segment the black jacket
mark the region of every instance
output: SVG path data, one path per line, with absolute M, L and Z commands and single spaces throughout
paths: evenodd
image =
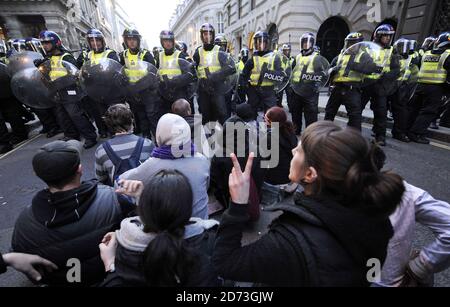
M 180 285 L 187 287 L 212 287 L 219 286 L 220 282 L 217 274 L 214 270 L 210 260 L 210 256 L 212 252 L 212 248 L 214 243 L 214 233 L 207 231 L 195 237 L 186 240 L 185 242 L 194 254 L 196 261 L 186 284 Z M 108 274 L 103 282 L 98 286 L 103 287 L 143 287 L 147 286 L 142 266 L 142 260 L 143 254 L 139 252 L 128 250 L 119 244 L 116 252 L 115 265 L 115 272 Z
M 108 232 L 117 229 L 122 218 L 123 211 L 114 190 L 109 187 L 97 185 L 97 181 L 89 181 L 84 183 L 77 189 L 52 194 L 47 190 L 40 191 L 34 198 L 31 205 L 23 211 L 16 222 L 12 240 L 12 248 L 14 252 L 18 252 L 38 255 L 53 262 L 59 267 L 58 271 L 44 276 L 43 283 L 59 286 L 86 286 L 102 280 L 104 276 L 104 267 L 99 255 L 99 245 L 104 235 Z M 67 282 L 66 273 L 70 268 L 67 263 L 70 258 L 80 259 L 81 265 L 81 283 L 73 284 Z
M 290 165 L 293 158 L 292 150 L 297 147 L 298 143 L 298 139 L 294 133 L 289 133 L 279 132 L 279 148 L 278 155 L 279 159 L 276 167 L 267 169 L 265 176 L 265 182 L 274 185 L 279 185 L 286 184 L 290 183 L 289 175 L 290 171 Z M 269 138 L 269 145 L 271 145 L 271 141 Z M 271 134 L 268 135 L 271 136 Z
M 299 194 L 294 202 L 276 205 L 284 213 L 272 223 L 267 234 L 254 243 L 243 247 L 241 245 L 242 232 L 247 220 L 245 205 L 232 204 L 223 216 L 217 235 L 215 249 L 213 255 L 213 263 L 221 277 L 234 280 L 259 283 L 275 286 L 369 286 L 366 276 L 369 269 L 366 262 L 374 257 L 384 263 L 389 241 L 394 233 L 388 217 L 372 217 L 345 207 L 333 201 L 312 198 Z

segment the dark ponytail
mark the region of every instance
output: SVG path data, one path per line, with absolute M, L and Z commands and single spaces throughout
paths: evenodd
M 359 203 L 364 205 L 363 209 L 370 214 L 382 213 L 388 215 L 392 214 L 401 201 L 402 196 L 405 190 L 402 178 L 397 174 L 390 172 L 384 172 L 380 171 L 385 159 L 385 155 L 381 148 L 375 145 L 371 145 L 370 149 L 362 159 L 358 160 L 351 166 L 346 175 L 344 184 L 348 202 L 353 203 Z
M 192 189 L 186 177 L 177 171 L 162 171 L 152 178 L 146 185 L 140 199 L 138 210 L 142 221 L 144 225 L 144 232 L 149 233 L 154 233 L 156 236 L 149 244 L 144 252 L 142 264 L 145 277 L 149 286 L 182 286 L 186 281 L 192 268 L 193 258 L 192 253 L 186 245 L 184 239 L 185 226 L 187 225 L 192 214 Z
M 317 170 L 318 178 L 313 190 L 318 194 L 331 196 L 340 201 L 343 205 L 363 211 L 369 214 L 379 214 L 388 215 L 392 213 L 400 203 L 405 190 L 402 178 L 398 175 L 390 172 L 381 172 L 385 157 L 384 153 L 378 146 L 370 145 L 357 130 L 350 128 L 344 129 L 331 122 L 323 121 L 314 124 L 308 127 L 302 137 L 302 148 L 305 154 L 305 167 L 313 167 Z

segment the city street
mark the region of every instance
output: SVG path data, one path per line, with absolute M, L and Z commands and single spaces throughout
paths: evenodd
M 0 251 L 4 253 L 8 251 L 15 221 L 22 210 L 31 203 L 34 194 L 46 186 L 33 174 L 31 161 L 34 154 L 42 145 L 59 138 L 46 139 L 45 136 L 37 135 L 0 159 Z M 448 143 L 432 142 L 432 145 L 407 144 L 388 138 L 388 145 L 385 149 L 388 157 L 388 163 L 386 168 L 397 172 L 408 182 L 426 190 L 436 198 L 450 201 L 450 147 Z M 0 276 L 0 286 L 28 286 L 33 285 L 25 278 L 11 269 L 5 274 Z M 245 242 L 250 242 L 258 238 L 265 230 L 269 222 L 273 219 L 273 215 L 263 214 L 260 222 L 249 230 L 245 237 Z M 88 179 L 94 177 L 94 158 L 95 148 L 83 152 L 82 159 L 84 179 Z M 419 248 L 434 238 L 428 230 L 418 225 L 416 232 L 415 245 Z M 437 286 L 450 286 L 450 270 L 437 274 L 435 280 Z M 364 135 L 369 139 L 371 126 L 365 124 Z M 346 120 L 338 117 L 337 122 L 344 125 Z

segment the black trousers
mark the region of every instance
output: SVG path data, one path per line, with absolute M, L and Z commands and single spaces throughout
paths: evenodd
M 19 101 L 14 97 L 8 97 L 10 98 L 5 98 L 1 100 L 0 107 L 0 111 L 3 115 L 4 122 L 8 122 L 11 126 L 12 131 L 12 135 L 19 138 L 28 138 L 28 131 L 24 121 L 22 117 L 22 111 L 23 107 Z
M 92 120 L 94 120 L 96 126 L 99 134 L 101 135 L 103 134 L 107 134 L 108 130 L 108 129 L 103 119 L 104 114 L 105 114 L 108 107 L 110 107 L 106 104 L 92 100 L 91 98 L 87 96 L 81 101 L 81 104 L 82 108 Z
M 227 104 L 225 95 L 214 93 L 209 91 L 205 91 L 200 87 L 198 91 L 198 96 L 199 110 L 202 115 L 202 121 L 203 125 L 212 122 L 218 121 L 222 125 L 228 119 L 227 115 L 228 111 L 227 108 Z
M 56 107 L 52 107 L 54 108 L 44 109 L 33 109 L 33 112 L 36 114 L 43 126 L 43 130 L 47 132 L 60 129 L 57 118 L 56 113 Z
M 442 104 L 442 98 L 445 94 L 444 85 L 437 85 L 419 84 L 415 95 L 408 107 L 409 115 L 409 132 L 418 135 L 424 136 L 427 134 L 427 130 L 431 123 L 436 117 Z
M 302 131 L 303 121 L 303 114 L 305 118 L 305 128 L 312 124 L 318 121 L 318 114 L 319 112 L 318 107 L 319 93 L 313 95 L 309 97 L 300 96 L 295 93 L 293 93 L 291 105 L 292 117 L 293 122 L 296 128 L 296 134 L 300 135 Z
M 148 92 L 141 93 L 138 98 L 139 99 L 138 104 L 139 104 L 138 109 L 144 108 L 143 109 L 144 112 L 139 116 L 141 126 L 142 134 L 146 136 L 150 136 L 152 134 L 156 139 L 156 131 L 158 122 L 162 115 L 166 113 L 171 109 L 164 109 L 162 100 L 157 91 L 146 91 Z M 171 104 L 167 103 L 168 107 Z
M 367 87 L 363 89 L 361 103 L 361 110 L 364 110 L 366 106 L 369 101 L 371 102 L 371 108 L 374 114 L 373 131 L 377 137 L 380 136 L 385 137 L 387 128 L 387 97 L 379 94 L 381 89 L 376 85 L 372 85 L 374 86 Z
M 79 103 L 73 102 L 67 102 L 61 101 L 56 104 L 56 112 L 59 124 L 63 131 L 65 136 L 71 138 L 79 140 L 81 136 L 88 140 L 97 140 L 97 135 L 95 129 Z
M 408 106 L 411 94 L 411 87 L 405 84 L 400 86 L 398 90 L 392 95 L 388 99 L 391 103 L 391 110 L 393 114 L 394 123 L 393 125 L 392 134 L 395 136 L 405 135 L 408 131 Z
M 277 105 L 277 99 L 275 91 L 272 87 L 263 87 L 249 86 L 247 93 L 248 98 L 248 102 L 252 107 L 256 113 L 261 110 L 265 112 L 269 109 Z
M 332 89 L 330 97 L 326 106 L 325 115 L 325 120 L 335 121 L 334 120 L 341 105 L 344 105 L 346 109 L 348 117 L 348 126 L 357 129 L 361 132 L 362 126 L 362 121 L 361 98 L 361 90 L 358 88 L 342 85 L 337 85 Z

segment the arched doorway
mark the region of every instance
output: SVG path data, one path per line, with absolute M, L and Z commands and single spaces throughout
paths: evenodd
M 328 59 L 331 62 L 340 52 L 344 45 L 345 38 L 350 32 L 349 28 L 347 24 L 342 18 L 334 16 L 326 20 L 320 27 L 317 36 L 317 45 L 321 51 L 321 55 Z
M 270 42 L 270 46 L 271 50 L 276 50 L 278 46 L 279 35 L 278 32 L 277 27 L 275 24 L 271 24 L 268 29 L 269 29 L 268 32 Z

